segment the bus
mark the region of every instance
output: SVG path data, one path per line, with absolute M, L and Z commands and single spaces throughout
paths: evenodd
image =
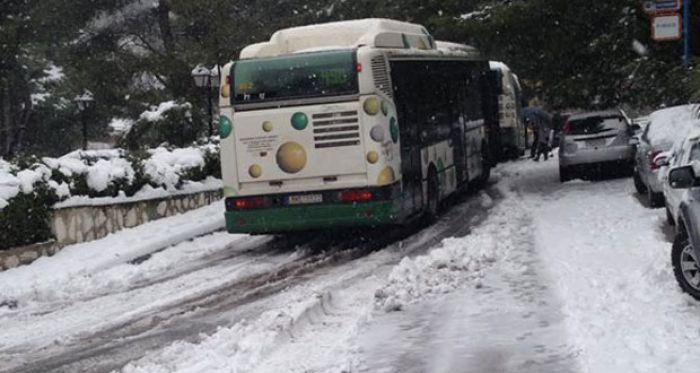
M 464 45 L 444 43 L 441 48 L 425 28 L 419 25 L 383 19 L 365 19 L 283 29 L 273 34 L 269 41 L 248 46 L 241 51 L 240 58 L 225 65 L 221 72 L 219 128 L 227 230 L 232 233 L 265 234 L 346 227 L 402 224 L 422 216 L 435 217 L 444 198 L 471 185 L 484 185 L 491 173 L 481 95 L 489 64 L 476 49 Z
M 489 61 L 492 79 L 492 108 L 491 113 L 494 120 L 498 122 L 498 127 L 495 135 L 490 140 L 490 144 L 495 148 L 493 156 L 502 160 L 515 159 L 523 155 L 528 147 L 528 136 L 522 113 L 523 108 L 522 101 L 522 91 L 518 78 L 506 64 L 496 61 Z

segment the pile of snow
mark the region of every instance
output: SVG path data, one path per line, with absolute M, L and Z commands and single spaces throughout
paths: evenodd
M 650 122 L 648 126 L 647 136 L 652 146 L 659 147 L 669 148 L 680 138 L 685 137 L 689 130 L 691 130 L 696 124 L 693 120 L 700 119 L 700 105 L 696 104 L 690 104 L 671 107 L 653 112 L 649 117 Z
M 481 226 L 464 238 L 449 238 L 443 241 L 441 247 L 434 249 L 425 255 L 414 258 L 405 258 L 391 271 L 386 285 L 375 292 L 375 309 L 389 312 L 403 309 L 405 305 L 413 303 L 430 296 L 447 293 L 470 284 L 480 288 L 484 271 L 509 252 L 516 244 L 517 240 L 527 233 L 519 230 L 511 222 L 526 218 L 526 214 L 513 198 L 503 202 L 492 210 L 490 218 Z M 488 205 L 493 203 L 490 197 L 483 196 L 481 205 Z M 515 227 L 512 229 L 503 229 L 503 227 Z
M 178 341 L 155 354 L 148 355 L 140 360 L 130 363 L 121 370 L 122 373 L 151 373 L 196 372 L 221 373 L 230 372 L 252 372 L 263 358 L 266 352 L 275 347 L 275 341 L 281 336 L 290 333 L 296 323 L 310 311 L 325 301 L 325 294 L 320 296 L 288 305 L 284 308 L 265 312 L 257 319 L 251 322 L 244 320 L 230 327 L 220 328 L 212 335 L 207 337 L 200 343 L 194 343 Z

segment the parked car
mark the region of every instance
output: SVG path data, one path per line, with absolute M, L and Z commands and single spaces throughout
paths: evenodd
M 561 135 L 561 143 L 559 149 L 559 167 L 560 181 L 564 182 L 573 178 L 593 167 L 598 167 L 611 164 L 629 170 L 632 166 L 634 151 L 633 145 L 629 142 L 633 132 L 630 127 L 630 121 L 621 109 L 577 114 L 571 115 L 564 125 Z
M 641 136 L 636 147 L 633 176 L 635 188 L 639 194 L 646 194 L 651 207 L 664 207 L 663 185 L 659 178 L 658 172 L 661 165 L 654 161 L 663 159 L 657 157 L 660 153 L 671 150 L 674 143 L 685 136 L 693 125 L 692 119 L 700 119 L 700 105 L 692 104 L 672 107 L 653 112 L 649 117 L 649 122 Z
M 674 168 L 691 164 L 695 162 L 700 162 L 700 120 L 696 120 L 693 125 L 698 128 L 676 142 L 670 152 L 664 152 L 656 156 L 655 163 L 660 165 L 659 176 L 663 189 L 666 207 L 667 219 L 670 224 L 675 224 L 677 217 L 679 204 L 686 190 L 679 188 L 672 188 L 667 181 L 668 174 L 668 170 Z
M 648 125 L 650 120 L 648 116 L 641 116 L 643 117 L 638 117 L 633 119 L 631 124 L 631 128 L 633 133 L 633 136 L 639 138 L 642 134 Z
M 672 188 L 684 190 L 678 209 L 676 231 L 671 254 L 671 260 L 675 277 L 681 289 L 700 301 L 700 263 L 698 259 L 700 255 L 700 179 L 695 175 L 700 175 L 700 163 L 695 162 L 690 165 L 672 168 L 669 173 L 668 182 Z

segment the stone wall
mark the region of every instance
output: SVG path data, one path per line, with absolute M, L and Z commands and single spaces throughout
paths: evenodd
M 49 241 L 49 242 L 34 244 L 26 246 L 15 248 L 8 250 L 0 251 L 0 271 L 31 263 L 32 262 L 42 256 L 50 256 L 56 253 L 61 248 L 53 241 Z
M 207 205 L 221 198 L 221 192 L 218 190 L 193 194 L 176 196 L 160 199 L 124 203 L 102 206 L 83 206 L 62 208 L 54 210 L 52 214 L 51 229 L 58 245 L 62 246 L 99 239 L 122 229 L 137 226 L 144 223 L 177 214 Z
M 97 206 L 81 206 L 53 209 L 51 220 L 51 227 L 55 240 L 47 242 L 20 247 L 0 252 L 0 271 L 21 265 L 28 264 L 43 256 L 51 256 L 60 250 L 64 246 L 98 239 L 125 228 L 133 227 L 154 220 L 178 214 L 210 204 L 222 198 L 222 194 L 220 190 L 183 195 L 157 199 Z

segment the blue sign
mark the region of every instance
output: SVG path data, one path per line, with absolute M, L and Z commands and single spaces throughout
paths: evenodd
M 655 0 L 655 8 L 657 11 L 672 10 L 676 10 L 680 9 L 680 0 Z

